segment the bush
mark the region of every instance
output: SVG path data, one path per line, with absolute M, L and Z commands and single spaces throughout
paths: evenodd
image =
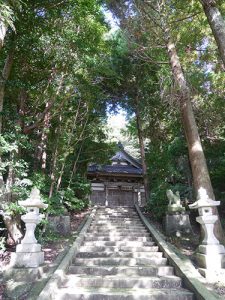
M 63 197 L 62 193 L 56 193 L 50 198 L 47 197 L 45 203 L 47 203 L 48 204 L 47 213 L 51 215 L 60 215 L 68 213 L 63 203 Z
M 169 187 L 165 184 L 161 184 L 156 188 L 151 191 L 151 195 L 149 200 L 147 203 L 147 210 L 151 212 L 153 216 L 156 220 L 162 220 L 163 216 L 164 216 L 167 209 L 168 201 L 166 195 L 166 191 Z
M 79 211 L 85 208 L 88 204 L 88 200 L 84 199 L 85 200 L 78 199 L 75 195 L 74 191 L 72 189 L 68 188 L 64 193 L 63 203 L 68 210 L 71 211 Z

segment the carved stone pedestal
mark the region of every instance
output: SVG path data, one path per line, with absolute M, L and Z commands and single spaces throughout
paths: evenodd
M 71 232 L 71 227 L 70 216 L 51 216 L 49 217 L 48 218 L 49 223 L 48 227 L 54 232 L 58 233 L 62 235 L 69 235 Z
M 183 234 L 188 234 L 192 232 L 192 230 L 188 214 L 183 214 L 177 213 L 179 214 L 167 214 L 164 219 L 164 226 L 166 234 L 166 235 L 171 236 L 180 236 Z
M 44 263 L 44 252 L 41 251 L 41 245 L 39 244 L 18 244 L 16 248 L 16 252 L 11 254 L 11 264 L 13 267 L 22 268 L 35 268 Z

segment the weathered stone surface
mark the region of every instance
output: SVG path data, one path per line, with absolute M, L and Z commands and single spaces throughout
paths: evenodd
M 95 219 L 85 235 L 81 246 L 78 250 L 69 269 L 69 273 L 64 275 L 54 286 L 58 285 L 57 292 L 53 291 L 55 299 L 108 299 L 127 299 L 148 300 L 152 299 L 169 300 L 192 300 L 194 295 L 190 292 L 181 288 L 181 278 L 174 275 L 173 268 L 167 265 L 167 258 L 163 257 L 163 254 L 155 244 L 138 217 L 134 209 L 121 207 L 112 209 L 107 208 L 103 209 L 99 209 Z M 53 297 L 46 289 L 46 296 L 40 300 Z M 126 225 L 124 219 L 129 221 Z
M 36 225 L 40 222 L 44 215 L 39 214 L 39 208 L 47 208 L 48 205 L 44 204 L 40 196 L 40 192 L 37 188 L 33 188 L 31 192 L 30 197 L 23 201 L 19 201 L 19 204 L 27 209 L 27 213 L 21 217 L 25 224 L 26 229 L 24 238 L 22 239 L 21 244 L 17 245 L 16 249 L 16 253 L 12 253 L 11 258 L 11 263 L 10 261 L 11 266 L 15 267 L 34 268 L 44 263 L 44 254 L 41 250 L 41 245 L 37 244 L 37 241 L 35 237 L 35 231 Z
M 48 218 L 49 224 L 50 225 L 48 225 L 51 230 L 57 233 L 64 235 L 69 235 L 71 233 L 70 216 L 51 216 Z
M 200 196 L 200 199 L 191 205 L 188 206 L 192 209 L 198 209 L 199 215 L 196 219 L 201 225 L 201 226 L 204 231 L 204 238 L 201 245 L 199 246 L 198 251 L 196 255 L 198 265 L 200 269 L 201 274 L 212 281 L 214 280 L 217 281 L 217 277 L 225 266 L 225 249 L 223 245 L 222 246 L 214 233 L 214 225 L 218 220 L 218 216 L 213 214 L 213 208 L 219 205 L 221 201 L 215 201 L 209 198 L 203 190 L 202 199 Z
M 164 223 L 165 231 L 168 236 L 179 236 L 183 234 L 189 234 L 193 231 L 192 230 L 188 214 L 175 214 L 173 215 L 167 214 L 165 218 L 164 219 Z
M 182 206 L 180 196 L 178 190 L 175 194 L 171 191 L 173 190 L 167 190 L 166 192 L 169 202 L 168 208 L 167 209 L 168 213 L 173 214 L 184 212 L 185 212 L 185 207 Z
M 14 267 L 35 268 L 44 263 L 44 252 L 40 252 L 42 251 L 38 252 L 18 252 L 12 253 L 11 257 L 11 261 L 10 264 Z
M 207 255 L 199 253 L 197 253 L 196 256 L 198 262 L 198 266 L 201 268 L 204 268 L 211 272 L 214 271 L 218 270 L 218 271 L 223 268 L 225 268 L 225 255 L 221 254 L 217 254 L 212 256 L 213 255 Z

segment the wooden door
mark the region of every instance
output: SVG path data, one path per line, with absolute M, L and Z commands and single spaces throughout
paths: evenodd
M 108 190 L 108 206 L 112 207 L 117 206 L 134 206 L 134 202 L 133 191 L 126 191 L 118 189 Z

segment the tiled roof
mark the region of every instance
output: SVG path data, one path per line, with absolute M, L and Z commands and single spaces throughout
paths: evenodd
M 141 168 L 141 163 L 137 160 L 131 156 L 123 149 L 120 149 L 122 150 L 116 152 L 116 153 L 111 159 L 111 161 L 118 162 L 127 162 L 127 163 L 132 165 L 138 168 Z
M 88 167 L 88 173 L 116 173 L 127 174 L 142 175 L 142 170 L 141 168 L 137 168 L 133 166 L 129 165 L 122 165 L 118 164 L 114 165 L 108 165 L 100 166 L 95 164 Z

